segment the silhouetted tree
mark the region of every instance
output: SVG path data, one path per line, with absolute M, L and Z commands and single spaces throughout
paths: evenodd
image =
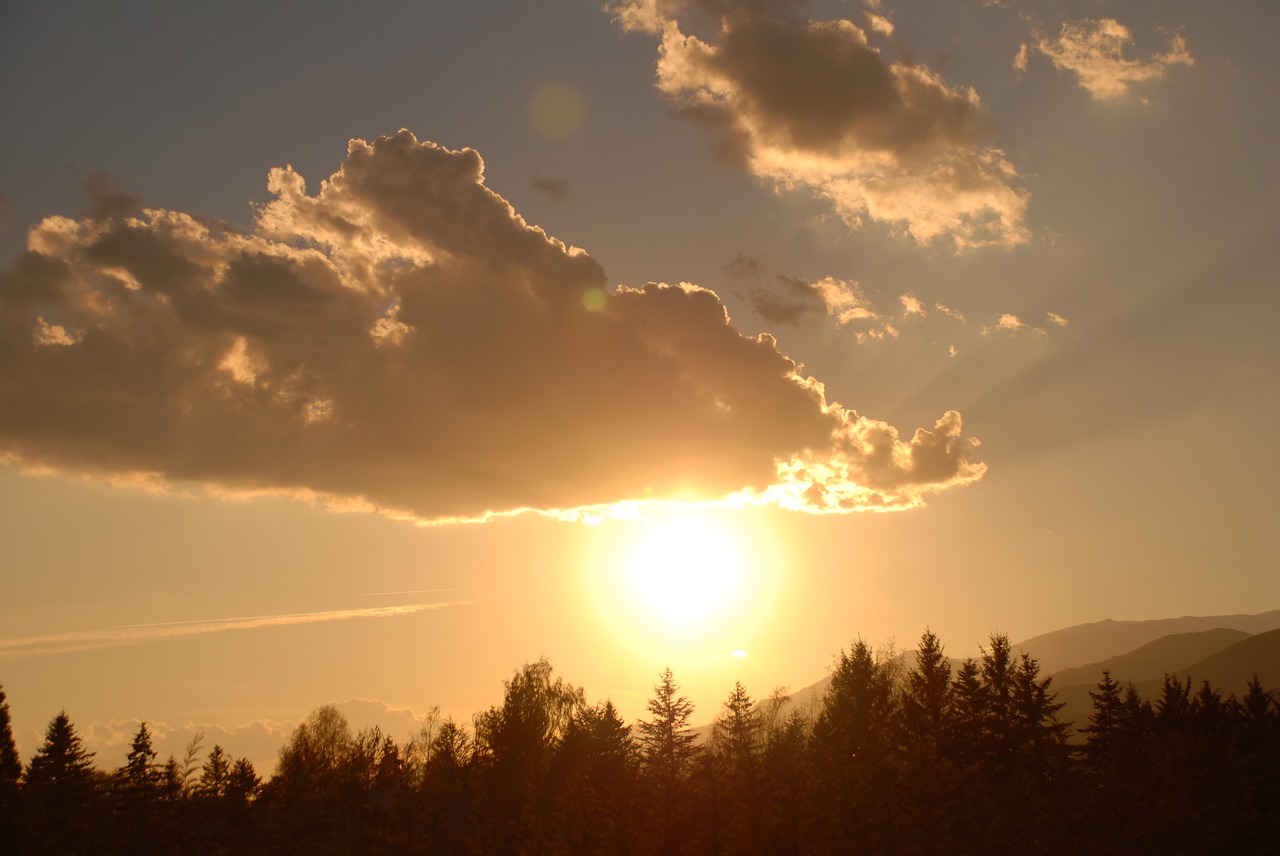
M 895 791 L 890 756 L 898 714 L 893 675 L 886 660 L 877 659 L 864 641 L 858 640 L 848 654 L 841 651 L 813 731 L 815 766 L 825 805 L 824 820 L 831 825 L 825 836 L 841 842 L 856 842 L 873 852 L 883 851 L 898 836 L 893 822 L 896 815 L 891 792 Z
M 16 847 L 17 823 L 19 808 L 19 784 L 22 774 L 22 766 L 13 733 L 9 707 L 2 685 L 0 685 L 0 852 L 4 852 L 11 846 Z
M 1086 756 L 1094 767 L 1100 766 L 1108 759 L 1121 738 L 1126 712 L 1121 684 L 1113 679 L 1109 669 L 1104 669 L 1096 691 L 1088 692 L 1093 704 L 1088 723 L 1082 730 L 1086 738 Z
M 209 753 L 201 770 L 200 778 L 197 784 L 197 790 L 203 796 L 215 799 L 220 799 L 226 794 L 231 772 L 231 763 L 220 745 L 216 744 Z
M 49 724 L 44 739 L 26 770 L 23 787 L 24 816 L 28 824 L 30 852 L 49 853 L 88 853 L 97 851 L 96 839 L 101 831 L 102 818 L 96 816 L 98 789 L 91 753 L 86 751 L 66 712 L 62 710 Z
M 760 767 L 762 744 L 760 716 L 752 699 L 740 682 L 736 683 L 713 727 L 713 747 L 724 760 L 725 788 L 730 808 L 725 814 L 725 834 L 730 852 L 747 853 L 760 852 L 761 834 L 760 826 L 762 774 Z
M 938 758 L 946 727 L 947 707 L 952 671 L 941 643 L 936 635 L 927 629 L 921 637 L 915 665 L 908 673 L 902 697 L 902 717 L 903 731 L 914 753 L 931 760 Z
M 951 684 L 952 671 L 940 640 L 927 628 L 921 638 L 914 666 L 907 674 L 901 700 L 901 722 L 903 782 L 900 798 L 904 814 L 902 850 L 908 853 L 942 852 L 943 843 L 953 840 L 951 811 L 961 788 L 956 760 L 949 752 Z M 975 710 L 974 723 L 980 721 Z
M 230 800 L 246 804 L 256 798 L 262 786 L 261 778 L 257 773 L 251 761 L 242 757 L 235 762 L 230 771 L 226 787 L 226 797 Z
M 163 792 L 162 770 L 156 762 L 157 753 L 153 747 L 151 734 L 144 720 L 133 738 L 125 765 L 115 770 L 113 783 L 117 816 L 115 842 L 119 850 L 135 853 L 157 853 L 171 851 L 173 844 L 170 836 L 162 833 L 170 831 L 172 827 L 161 803 Z
M 797 854 L 808 851 L 812 824 L 809 815 L 809 791 L 814 779 L 809 753 L 810 721 L 802 712 L 794 709 L 783 691 L 777 691 L 762 707 L 764 746 L 761 756 L 763 804 L 761 814 L 763 851 L 770 854 Z
M 294 731 L 289 740 L 280 750 L 276 773 L 264 790 L 262 797 L 273 821 L 270 833 L 276 846 L 315 853 L 348 853 L 359 844 L 355 839 L 355 824 L 348 800 L 350 794 L 348 758 L 352 748 L 352 737 L 347 720 L 332 704 L 316 708 Z
M 445 854 L 465 853 L 474 834 L 475 769 L 472 763 L 474 747 L 465 727 L 448 717 L 434 731 L 423 734 L 425 746 L 418 785 L 419 798 L 413 824 L 418 831 L 418 837 L 426 846 L 422 852 Z
M 655 796 L 652 805 L 658 852 L 665 854 L 680 852 L 682 844 L 679 811 L 696 754 L 695 736 L 688 724 L 694 708 L 687 698 L 678 694 L 679 690 L 670 668 L 666 668 L 660 675 L 647 706 L 651 718 L 637 722 L 638 740 L 643 773 Z
M 557 757 L 555 775 L 559 803 L 557 824 L 560 829 L 559 849 L 572 854 L 625 854 L 634 851 L 640 822 L 640 805 L 638 752 L 629 730 L 610 701 L 593 706 L 579 708 L 571 719 Z
M 124 795 L 146 801 L 154 800 L 160 781 L 160 771 L 156 762 L 157 752 L 153 749 L 151 734 L 144 720 L 132 741 L 125 765 L 117 770 L 117 786 Z
M 981 680 L 981 671 L 975 660 L 969 658 L 962 663 L 950 687 L 947 700 L 947 722 L 944 732 L 947 754 L 966 770 L 971 769 L 981 759 L 983 742 L 984 696 Z
M 506 682 L 502 708 L 492 708 L 477 718 L 477 743 L 486 767 L 485 807 L 480 816 L 485 822 L 479 831 L 481 848 L 488 853 L 540 852 L 546 845 L 548 814 L 553 801 L 547 786 L 547 778 L 556 752 L 575 711 L 585 703 L 582 690 L 552 676 L 551 664 L 544 658 L 519 670 Z

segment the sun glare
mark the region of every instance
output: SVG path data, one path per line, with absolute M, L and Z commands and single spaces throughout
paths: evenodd
M 628 564 L 628 585 L 637 599 L 655 615 L 681 628 L 687 628 L 716 614 L 742 586 L 744 573 L 743 560 L 736 545 L 726 533 L 711 523 L 687 512 L 673 519 L 657 523 L 642 535 L 632 550 Z
M 754 645 L 763 619 L 773 610 L 779 581 L 776 552 L 767 531 L 746 524 L 740 512 L 697 506 L 675 506 L 650 508 L 644 519 L 604 523 L 601 539 L 589 563 L 589 584 L 599 619 L 619 643 L 645 659 L 661 657 L 668 663 L 678 660 L 716 658 L 731 651 L 738 660 Z

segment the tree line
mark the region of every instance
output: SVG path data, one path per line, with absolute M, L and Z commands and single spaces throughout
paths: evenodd
M 994 634 L 978 656 L 953 669 L 936 635 L 924 632 L 914 666 L 859 641 L 836 658 L 827 692 L 811 710 L 796 709 L 780 691 L 758 703 L 739 682 L 728 695 L 705 741 L 691 727 L 694 710 L 669 669 L 659 675 L 643 718 L 629 726 L 610 701 L 589 704 L 582 689 L 555 675 L 547 659 L 523 665 L 504 683 L 503 702 L 462 723 L 435 713 L 403 744 L 373 727 L 355 732 L 333 705 L 315 709 L 280 749 L 276 772 L 265 782 L 247 759 L 233 760 L 217 745 L 204 752 L 197 735 L 182 759 L 158 760 L 146 722 L 140 724 L 123 766 L 98 769 L 64 710 L 53 718 L 36 753 L 24 767 L 15 748 L 6 698 L 0 688 L 0 853 L 314 853 L 533 854 L 775 854 L 1274 853 L 1280 838 L 1280 702 L 1254 679 L 1240 698 L 1169 675 L 1158 698 L 1147 699 L 1105 674 L 1092 694 L 1093 712 L 1074 734 L 1035 658 L 1013 654 L 1007 637 Z

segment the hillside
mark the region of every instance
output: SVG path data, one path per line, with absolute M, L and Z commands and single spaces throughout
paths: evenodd
M 1244 631 L 1225 628 L 1219 628 L 1200 632 L 1173 634 L 1146 644 L 1133 651 L 1096 663 L 1061 670 L 1053 674 L 1055 685 L 1064 686 L 1083 684 L 1094 686 L 1101 679 L 1103 670 L 1108 670 L 1113 679 L 1121 683 L 1161 680 L 1166 672 L 1176 672 L 1252 637 Z
M 1265 689 L 1280 688 L 1280 629 L 1245 638 L 1194 663 L 1180 666 L 1172 659 L 1154 675 L 1154 660 L 1145 673 L 1146 677 L 1133 682 L 1140 695 L 1153 703 L 1161 694 L 1164 674 L 1171 674 L 1183 680 L 1190 677 L 1193 693 L 1206 679 L 1224 698 L 1231 694 L 1241 695 L 1245 690 L 1249 680 L 1255 673 Z M 1089 692 L 1096 689 L 1096 680 L 1071 684 L 1059 682 L 1060 672 L 1051 688 L 1058 692 L 1058 700 L 1065 705 L 1059 715 L 1061 719 L 1074 722 L 1077 728 L 1085 726 L 1092 708 Z M 1113 671 L 1113 677 L 1124 683 L 1128 680 Z M 1098 678 L 1105 664 L 1098 664 Z
M 1131 651 L 1166 636 L 1207 631 L 1222 628 L 1242 631 L 1251 635 L 1280 629 L 1280 609 L 1253 615 L 1198 616 L 1136 621 L 1118 621 L 1109 619 L 1070 627 L 1033 637 L 1016 644 L 1014 650 L 1026 652 L 1040 661 L 1042 673 L 1051 674 L 1070 667 L 1099 662 Z

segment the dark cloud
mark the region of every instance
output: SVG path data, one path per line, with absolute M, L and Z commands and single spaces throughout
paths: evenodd
M 0 456 L 20 465 L 115 479 L 205 485 L 217 491 L 297 494 L 427 520 L 470 519 L 523 509 L 564 510 L 644 498 L 742 496 L 817 511 L 916 506 L 927 492 L 982 476 L 955 413 L 911 439 L 826 399 L 820 382 L 802 375 L 769 336 L 737 333 L 716 294 L 688 283 L 607 290 L 605 274 L 591 257 L 529 225 L 483 182 L 483 161 L 474 150 L 450 151 L 404 132 L 370 142 L 352 141 L 342 167 L 309 196 L 301 176 L 287 168 L 270 172 L 272 201 L 260 207 L 253 231 L 245 233 L 174 211 L 98 204 L 81 218 L 49 217 L 30 231 L 28 251 L 0 276 Z
M 563 179 L 550 178 L 538 173 L 531 180 L 531 187 L 536 190 L 549 196 L 556 201 L 564 201 L 568 196 L 571 188 L 570 181 Z

